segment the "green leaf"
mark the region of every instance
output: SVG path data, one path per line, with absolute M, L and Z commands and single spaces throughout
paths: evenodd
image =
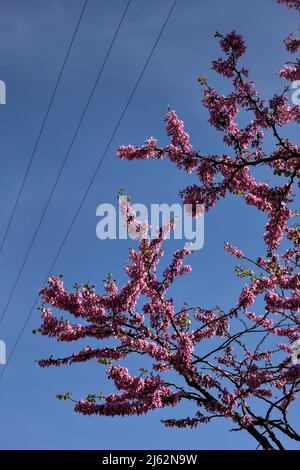
M 91 394 L 89 394 L 86 399 L 88 402 L 92 403 L 96 403 L 96 396 Z
M 57 393 L 56 398 L 60 400 L 65 400 L 65 401 L 69 399 L 70 399 L 71 395 L 71 394 L 72 393 L 68 392 L 64 394 L 58 394 Z

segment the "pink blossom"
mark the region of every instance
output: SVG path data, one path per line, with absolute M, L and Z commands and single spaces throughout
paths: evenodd
M 279 4 L 280 3 L 285 4 L 287 7 L 291 9 L 294 8 L 300 11 L 300 0 L 277 0 Z
M 285 40 L 285 44 L 288 51 L 292 53 L 296 53 L 300 48 L 300 38 L 294 38 L 292 34 L 290 34 Z
M 224 245 L 225 250 L 232 255 L 238 258 L 242 258 L 244 257 L 244 253 L 242 251 L 235 247 L 231 244 L 227 242 L 225 242 Z

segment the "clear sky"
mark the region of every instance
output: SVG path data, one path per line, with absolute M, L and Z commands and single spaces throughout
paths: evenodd
M 101 241 L 96 238 L 96 207 L 102 203 L 116 203 L 117 192 L 122 186 L 136 203 L 179 203 L 178 191 L 193 181 L 168 161 L 124 162 L 114 156 L 120 144 L 141 144 L 147 136 L 155 136 L 162 142 L 166 142 L 163 118 L 169 104 L 183 118 L 195 148 L 204 153 L 218 153 L 224 149 L 220 135 L 208 125 L 197 78 L 201 74 L 207 75 L 211 84 L 227 91 L 227 82 L 210 70 L 210 61 L 220 55 L 214 35 L 215 31 L 226 32 L 235 29 L 243 34 L 248 46 L 245 61 L 259 90 L 267 97 L 282 89 L 284 83 L 274 74 L 288 57 L 281 40 L 297 27 L 300 17 L 272 0 L 179 0 L 113 143 L 55 268 L 55 274 L 63 273 L 66 286 L 89 281 L 100 288 L 102 279 L 111 271 L 119 283 L 125 282 L 124 267 L 129 241 Z M 105 377 L 104 370 L 96 363 L 42 370 L 35 364 L 37 359 L 72 351 L 80 345 L 63 345 L 31 333 L 41 323 L 35 310 L 0 384 L 0 449 L 137 449 L 141 448 L 198 449 L 252 449 L 256 445 L 246 434 L 225 432 L 230 426 L 222 421 L 193 430 L 166 429 L 160 422 L 161 418 L 185 416 L 190 412 L 185 408 L 159 410 L 142 417 L 118 418 L 86 417 L 74 413 L 70 403 L 57 401 L 55 393 L 72 391 L 75 397 L 84 397 L 89 393 L 109 390 L 110 384 Z M 133 0 L 73 149 L 58 187 L 0 331 L 0 339 L 4 339 L 10 352 L 94 170 L 173 2 L 169 0 Z M 0 240 L 3 235 L 40 126 L 83 3 L 79 0 L 0 0 L 0 77 L 7 85 L 7 104 L 0 107 L 1 133 L 0 182 Z M 0 317 L 53 183 L 112 37 L 126 4 L 126 0 L 89 0 L 77 37 L 34 161 L 32 169 L 0 260 Z M 223 252 L 223 241 L 230 241 L 254 257 L 263 252 L 262 236 L 265 217 L 235 198 L 228 198 L 209 213 L 205 220 L 205 247 L 190 258 L 194 270 L 176 284 L 176 298 L 179 305 L 184 301 L 208 307 L 217 303 L 226 308 L 235 304 L 241 285 L 234 273 L 235 260 Z M 182 247 L 182 241 L 169 241 L 169 250 Z M 293 416 L 299 418 L 299 405 L 294 405 Z M 291 136 L 297 138 L 297 129 L 291 127 Z

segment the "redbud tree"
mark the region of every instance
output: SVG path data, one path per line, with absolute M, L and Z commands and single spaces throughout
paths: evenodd
M 286 442 L 300 441 L 300 434 L 291 426 L 289 410 L 300 389 L 300 295 L 299 252 L 300 232 L 295 220 L 294 206 L 299 186 L 300 164 L 300 148 L 286 136 L 286 124 L 300 121 L 300 105 L 289 104 L 289 86 L 268 101 L 262 98 L 249 77 L 249 71 L 238 64 L 246 49 L 243 38 L 234 31 L 226 35 L 215 33 L 224 57 L 212 62 L 213 70 L 231 81 L 231 91 L 225 96 L 209 85 L 205 76 L 198 77 L 203 90 L 203 103 L 209 114 L 209 123 L 219 131 L 228 147 L 228 154 L 204 155 L 194 150 L 182 122 L 172 110 L 167 113 L 166 122 L 170 144 L 162 148 L 154 138 L 148 138 L 142 146 L 122 146 L 118 151 L 118 157 L 126 160 L 157 158 L 167 158 L 179 168 L 194 176 L 196 182 L 180 192 L 184 204 L 202 204 L 206 212 L 229 194 L 235 195 L 267 216 L 264 236 L 265 252 L 256 259 L 251 259 L 239 249 L 225 242 L 225 250 L 240 260 L 236 272 L 246 283 L 236 296 L 232 307 L 226 312 L 220 307 L 189 306 L 185 304 L 177 310 L 169 290 L 178 277 L 192 270 L 184 261 L 190 250 L 184 248 L 176 251 L 169 265 L 158 272 L 157 268 L 164 254 L 163 245 L 167 230 L 172 229 L 173 221 L 159 230 L 156 238 L 151 238 L 134 213 L 129 201 L 122 202 L 122 212 L 130 231 L 136 233 L 136 248 L 129 249 L 129 264 L 125 267 L 129 281 L 119 288 L 110 276 L 105 280 L 103 293 L 97 293 L 93 286 L 74 286 L 74 291 L 67 291 L 60 277 L 49 276 L 48 286 L 41 289 L 41 334 L 66 342 L 92 338 L 99 341 L 98 348 L 88 346 L 66 357 L 39 360 L 41 367 L 80 363 L 94 359 L 107 366 L 107 375 L 117 389 L 106 396 L 89 395 L 86 399 L 73 400 L 70 394 L 57 396 L 74 401 L 75 411 L 87 415 L 118 416 L 141 415 L 157 408 L 174 407 L 187 400 L 191 405 L 191 415 L 180 419 L 170 418 L 162 422 L 167 426 L 196 428 L 218 418 L 225 418 L 233 423 L 233 430 L 247 432 L 255 439 L 258 447 L 265 449 L 283 449 Z M 152 370 L 133 375 L 119 361 L 138 354 L 151 362 Z M 300 80 L 300 62 L 297 58 L 285 65 L 278 73 L 287 83 Z M 285 41 L 286 50 L 295 55 L 300 48 L 300 39 L 290 35 Z M 255 167 L 263 167 L 275 184 L 257 179 L 253 174 Z M 300 12 L 300 0 L 277 0 L 290 8 Z M 265 135 L 273 135 L 273 151 L 268 155 L 264 149 Z M 238 114 L 241 110 L 249 117 L 243 128 L 238 122 Z M 53 309 L 63 310 L 76 319 L 57 317 Z

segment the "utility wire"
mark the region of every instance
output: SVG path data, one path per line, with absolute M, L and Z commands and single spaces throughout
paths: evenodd
M 129 0 L 123 13 L 120 21 L 117 27 L 99 72 L 93 86 L 87 102 L 85 106 L 66 154 L 60 168 L 41 216 L 31 241 L 29 245 L 15 281 L 11 290 L 0 319 L 0 325 L 5 317 L 19 281 L 36 239 L 44 219 L 53 196 L 57 187 L 75 141 L 95 91 L 99 82 L 113 46 L 115 42 L 129 6 L 132 0 Z
M 54 259 L 48 271 L 47 276 L 44 280 L 43 284 L 47 282 L 48 275 L 53 269 L 67 240 L 69 235 L 76 220 L 85 201 L 89 191 L 93 184 L 104 159 L 117 132 L 124 117 L 136 91 L 150 61 L 154 52 L 165 29 L 178 0 L 175 0 L 172 5 L 170 10 L 165 20 L 154 44 L 130 95 L 128 100 L 118 121 L 97 166 L 84 194 L 65 235 Z M 3 376 L 6 369 L 11 360 L 21 338 L 29 322 L 33 312 L 39 299 L 39 294 L 35 300 L 30 311 L 29 312 L 8 358 L 7 362 L 4 366 L 0 376 L 0 381 Z
M 5 231 L 4 236 L 1 242 L 0 249 L 0 254 L 1 254 L 7 238 L 17 208 L 26 182 L 34 159 L 38 145 L 40 141 L 42 134 L 50 112 L 58 87 L 71 51 L 72 47 L 80 25 L 83 15 L 87 5 L 88 0 L 86 0 L 81 11 L 80 15 L 73 34 L 63 63 L 56 83 L 43 119 L 32 153 L 30 158 L 20 187 L 18 193 L 14 206 Z

